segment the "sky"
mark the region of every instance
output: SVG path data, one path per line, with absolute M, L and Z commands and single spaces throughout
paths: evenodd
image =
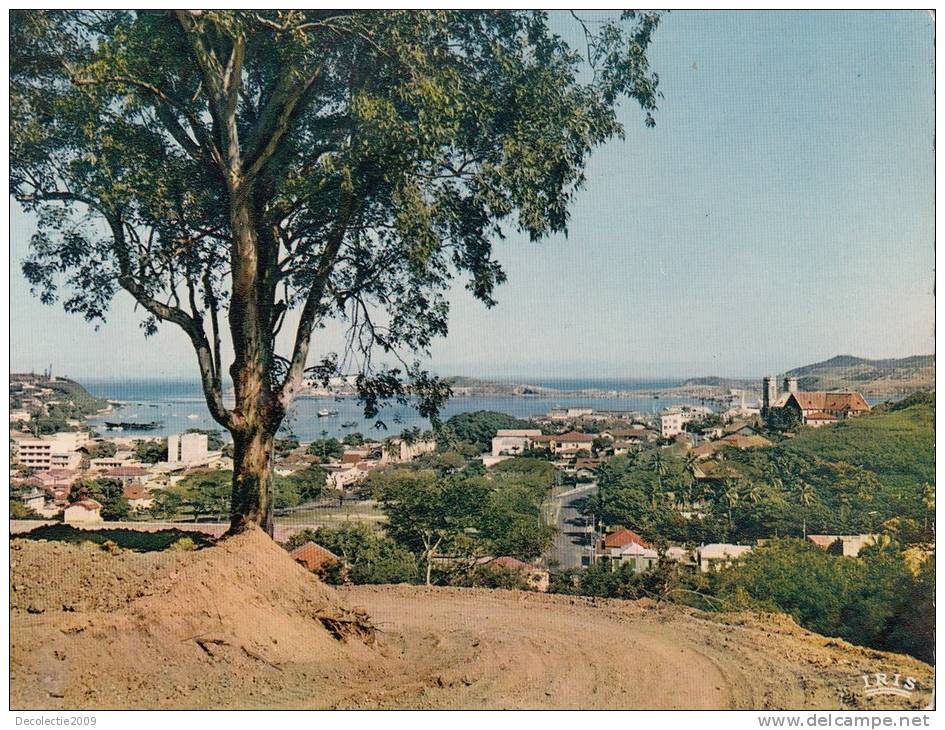
M 886 358 L 934 351 L 934 27 L 927 12 L 674 12 L 664 18 L 648 55 L 663 93 L 654 129 L 644 127 L 639 109 L 627 101 L 620 111 L 627 135 L 594 151 L 587 169 L 587 183 L 572 207 L 568 233 L 534 243 L 514 235 L 494 247 L 509 279 L 496 293 L 498 305 L 488 311 L 457 284 L 451 295 L 450 335 L 434 345 L 429 366 L 437 373 L 479 376 L 641 378 L 707 375 L 750 376 L 779 372 L 841 354 Z M 194 377 L 196 360 L 184 335 L 170 326 L 146 341 L 128 297 L 116 299 L 107 323 L 98 328 L 32 297 L 19 269 L 34 222 L 13 204 L 11 216 L 11 363 L 13 370 L 52 368 L 74 377 Z M 579 42 L 576 24 L 563 13 L 553 19 L 556 31 Z

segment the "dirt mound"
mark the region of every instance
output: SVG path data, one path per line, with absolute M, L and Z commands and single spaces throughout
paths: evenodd
M 344 604 L 337 594 L 314 578 L 260 531 L 250 531 L 205 549 L 141 554 L 97 545 L 18 540 L 13 542 L 13 678 L 18 690 L 16 704 L 26 707 L 162 707 L 263 706 L 268 695 L 284 693 L 297 679 L 287 669 L 303 663 L 309 671 L 340 666 L 354 668 L 370 653 L 371 626 Z
M 12 552 L 12 706 L 16 709 L 134 707 L 219 708 L 648 708 L 867 709 L 925 707 L 930 701 L 934 670 L 915 659 L 856 647 L 806 631 L 787 617 L 768 614 L 707 614 L 674 606 L 518 592 L 405 586 L 367 586 L 333 589 L 322 584 L 261 533 L 252 532 L 194 551 L 135 552 L 108 547 L 15 539 Z M 915 678 L 917 689 L 908 696 L 866 695 L 862 675 L 877 672 Z M 376 638 L 357 606 L 365 606 L 378 632 Z

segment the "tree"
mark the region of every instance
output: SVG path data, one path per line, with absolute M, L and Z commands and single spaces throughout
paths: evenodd
M 329 439 L 321 439 L 313 441 L 306 449 L 306 453 L 317 457 L 323 461 L 341 458 L 344 452 L 342 444 L 336 439 L 331 438 Z
M 589 152 L 622 132 L 615 108 L 624 97 L 638 102 L 652 126 L 658 85 L 645 56 L 660 15 L 628 11 L 585 32 L 586 48 L 574 49 L 548 27 L 547 13 L 535 11 L 179 11 L 22 11 L 11 15 L 11 192 L 38 221 L 23 272 L 45 303 L 61 297 L 66 310 L 100 322 L 120 289 L 145 312 L 145 335 L 168 322 L 181 329 L 194 348 L 210 414 L 233 435 L 234 466 L 230 515 L 232 532 L 256 524 L 272 529 L 272 442 L 306 377 L 328 385 L 334 376 L 351 374 L 367 417 L 375 417 L 385 402 L 414 403 L 422 416 L 434 416 L 450 388 L 408 359 L 447 333 L 447 288 L 455 276 L 468 277 L 468 289 L 488 307 L 505 275 L 492 253 L 492 241 L 516 230 L 535 240 L 566 229 L 569 204 L 582 183 Z M 312 359 L 314 332 L 334 319 L 348 327 L 345 351 Z M 235 406 L 225 406 L 223 340 L 229 338 Z M 295 325 L 288 350 L 276 349 L 285 323 Z
M 345 435 L 342 439 L 342 444 L 355 447 L 363 445 L 365 443 L 365 439 L 362 433 L 358 432 L 353 432 Z
M 167 461 L 168 455 L 167 439 L 160 439 L 158 440 L 135 440 L 134 447 L 135 458 L 140 461 L 146 463 L 156 463 L 162 461 Z
M 384 476 L 380 489 L 382 507 L 388 518 L 387 532 L 399 543 L 419 554 L 425 569 L 425 583 L 430 586 L 434 562 L 448 549 L 462 549 L 466 530 L 476 524 L 488 493 L 487 487 L 482 479 L 460 481 L 449 477 L 440 477 L 428 471 L 393 470 Z

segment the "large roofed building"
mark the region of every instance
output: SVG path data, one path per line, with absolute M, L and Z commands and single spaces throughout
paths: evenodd
M 798 378 L 784 378 L 784 392 L 778 395 L 776 379 L 767 376 L 763 382 L 763 411 L 777 409 L 790 409 L 796 412 L 801 423 L 815 427 L 829 424 L 845 418 L 854 417 L 870 411 L 870 406 L 858 391 L 800 391 L 798 387 Z

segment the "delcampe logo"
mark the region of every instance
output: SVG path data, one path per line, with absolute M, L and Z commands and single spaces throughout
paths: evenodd
M 864 685 L 864 692 L 865 696 L 892 695 L 909 698 L 916 687 L 916 679 L 911 676 L 903 677 L 900 673 L 890 674 L 878 672 L 870 674 L 860 675 Z

